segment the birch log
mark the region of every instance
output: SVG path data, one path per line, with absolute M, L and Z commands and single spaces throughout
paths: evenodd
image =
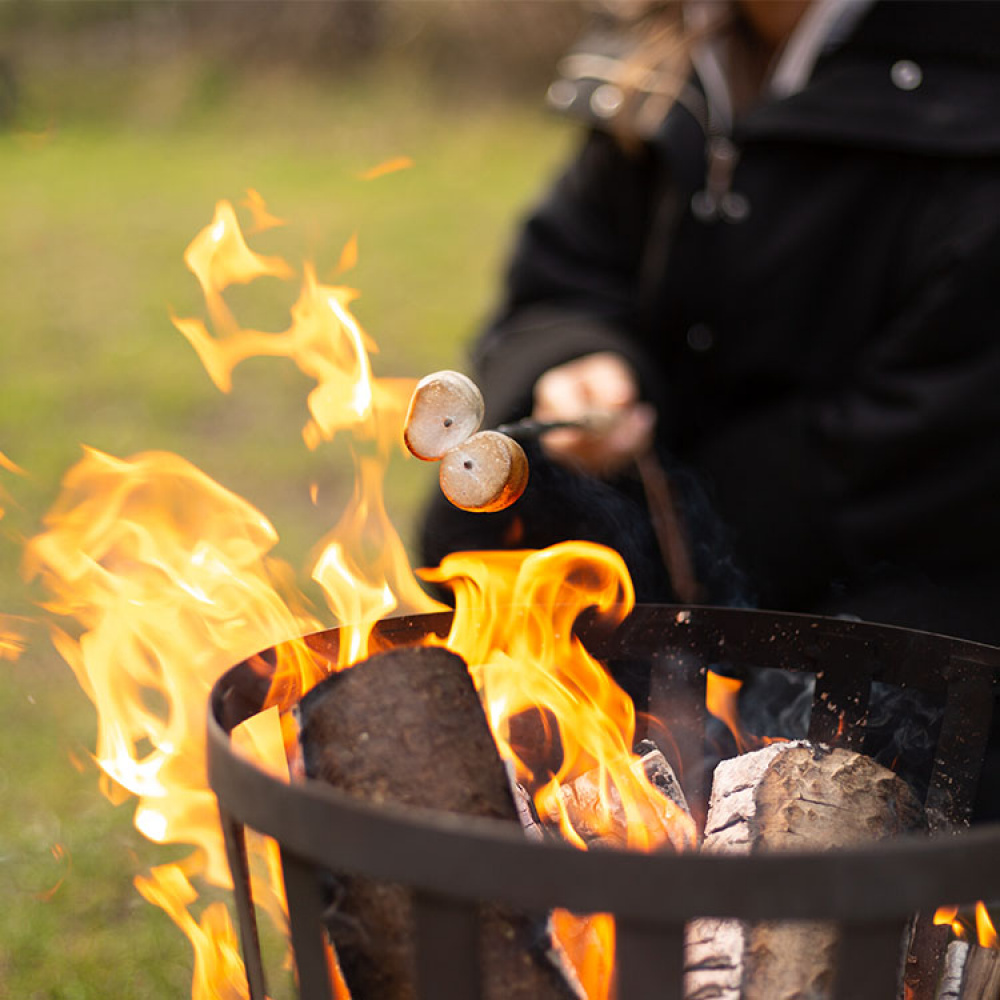
M 722 762 L 716 769 L 702 850 L 744 854 L 795 849 L 823 850 L 863 844 L 923 827 L 922 809 L 905 782 L 864 755 L 799 741 L 778 744 Z M 702 919 L 688 927 L 685 966 L 685 1000 L 821 1000 L 831 995 L 837 939 L 835 928 L 823 922 L 767 922 L 748 925 L 734 920 Z
M 936 1000 L 998 1000 L 1000 996 L 1000 950 L 993 948 L 985 948 L 963 941 L 954 941 L 948 946 L 944 973 Z

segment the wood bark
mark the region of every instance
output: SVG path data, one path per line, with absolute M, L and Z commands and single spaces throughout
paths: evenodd
M 299 713 L 306 773 L 368 803 L 406 805 L 517 822 L 517 811 L 505 771 L 464 661 L 438 647 L 407 647 L 379 654 L 323 681 L 300 702 Z M 411 893 L 404 887 L 336 873 L 328 929 L 353 1000 L 410 1000 L 417 996 Z M 560 966 L 547 932 L 547 916 L 516 913 L 491 903 L 480 908 L 480 962 L 485 1000 L 568 1000 L 578 995 Z
M 778 744 L 722 762 L 716 770 L 702 850 L 744 854 L 778 850 L 823 850 L 859 845 L 924 827 L 923 811 L 905 782 L 863 755 L 801 741 Z M 685 966 L 685 1000 L 822 1000 L 832 994 L 837 936 L 834 926 L 821 922 L 765 922 L 752 924 L 716 919 L 695 921 L 688 927 Z

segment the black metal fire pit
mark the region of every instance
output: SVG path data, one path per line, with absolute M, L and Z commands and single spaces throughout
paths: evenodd
M 618 1000 L 673 1000 L 682 996 L 683 925 L 696 917 L 830 921 L 840 929 L 835 1000 L 891 1000 L 898 990 L 901 934 L 915 913 L 1000 897 L 1000 824 L 949 834 L 968 819 L 980 775 L 995 692 L 1000 681 L 1000 649 L 921 632 L 835 619 L 731 609 L 640 606 L 614 631 L 580 622 L 578 630 L 589 649 L 612 669 L 634 677 L 643 663 L 649 680 L 639 694 L 651 714 L 680 733 L 675 750 L 686 773 L 697 773 L 699 706 L 704 701 L 705 667 L 770 668 L 816 677 L 808 737 L 837 746 L 860 749 L 873 682 L 920 693 L 942 711 L 924 801 L 935 837 L 910 836 L 861 850 L 744 856 L 644 854 L 627 851 L 582 852 L 562 844 L 530 842 L 501 822 L 364 804 L 318 782 L 282 783 L 231 750 L 229 732 L 261 709 L 269 679 L 246 661 L 227 672 L 213 688 L 208 726 L 208 778 L 217 795 L 232 873 L 251 998 L 264 1000 L 265 986 L 243 837 L 246 826 L 275 838 L 280 847 L 300 991 L 304 1000 L 331 999 L 324 942 L 324 872 L 343 872 L 413 887 L 420 997 L 435 1000 L 477 1000 L 481 995 L 476 957 L 478 903 L 486 899 L 537 912 L 559 907 L 581 912 L 610 912 L 616 916 Z M 449 613 L 387 620 L 378 631 L 389 644 L 403 644 L 448 631 Z M 339 637 L 335 629 L 307 639 L 317 651 L 335 654 Z M 924 970 L 924 989 L 937 970 Z

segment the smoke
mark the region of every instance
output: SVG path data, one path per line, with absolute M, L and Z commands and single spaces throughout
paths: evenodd
M 943 716 L 943 708 L 922 692 L 875 681 L 872 686 L 862 752 L 906 781 L 920 800 L 925 797 L 933 764 L 933 758 Z M 795 673 L 769 668 L 750 668 L 740 695 L 740 715 L 746 729 L 758 737 L 807 738 L 816 678 L 810 673 Z

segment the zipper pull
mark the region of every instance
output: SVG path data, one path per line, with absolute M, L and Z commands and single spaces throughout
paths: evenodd
M 691 201 L 692 212 L 699 221 L 706 223 L 721 220 L 732 223 L 741 223 L 750 215 L 750 204 L 745 195 L 731 190 L 732 177 L 739 159 L 739 150 L 727 136 L 716 135 L 709 138 L 706 145 L 706 179 L 704 188 L 693 195 Z

